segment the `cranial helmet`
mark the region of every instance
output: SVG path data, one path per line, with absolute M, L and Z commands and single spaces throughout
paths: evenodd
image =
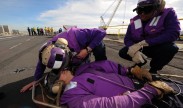
M 57 47 L 53 44 L 49 44 L 51 45 L 48 45 L 42 48 L 42 50 L 40 52 L 39 57 L 41 62 L 49 68 L 53 69 L 57 69 L 66 68 L 64 67 L 68 66 L 69 60 L 69 55 L 67 51 L 68 50 L 62 49 L 64 48 Z
M 165 5 L 165 1 L 163 0 L 139 0 L 137 4 L 137 7 L 132 11 L 137 11 L 139 8 L 150 7 L 153 9 L 151 10 L 155 10 L 162 11 L 160 10 L 164 9 Z
M 159 5 L 160 3 L 159 4 L 160 0 L 139 0 L 137 6 L 142 6 L 155 5 Z

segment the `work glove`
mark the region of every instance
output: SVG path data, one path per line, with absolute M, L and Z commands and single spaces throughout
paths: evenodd
M 137 51 L 134 56 L 133 58 L 132 56 L 132 61 L 133 61 L 137 64 L 141 63 L 145 63 L 146 60 L 144 59 L 147 59 L 147 56 L 142 53 L 143 52 Z
M 167 84 L 165 82 L 159 81 L 152 81 L 154 82 L 149 82 L 148 84 L 157 89 L 158 94 L 160 97 L 161 99 L 165 93 L 166 94 L 175 93 L 175 92 L 172 87 L 171 87 Z
M 149 46 L 147 42 L 144 40 L 140 42 L 133 45 L 129 47 L 127 54 L 131 56 L 132 57 L 134 57 L 135 53 L 145 46 Z
M 138 43 L 139 44 L 141 45 L 139 46 L 145 47 L 150 45 L 144 40 Z
M 135 76 L 137 79 L 144 80 L 152 81 L 152 76 L 149 72 L 148 70 L 140 68 L 140 67 L 136 65 L 135 67 L 131 68 L 131 74 Z
M 138 44 L 135 44 L 129 47 L 127 54 L 131 56 L 132 57 L 134 57 L 135 53 L 141 49 L 142 47 L 141 48 L 140 44 L 136 43 Z

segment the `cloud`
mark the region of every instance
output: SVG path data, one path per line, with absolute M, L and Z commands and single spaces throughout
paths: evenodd
M 180 14 L 180 17 L 183 17 L 182 4 L 182 0 L 166 0 L 166 7 L 173 7 L 178 15 L 179 16 Z
M 46 25 L 56 27 L 60 27 L 63 25 L 77 25 L 78 27 L 89 28 L 97 27 L 101 25 L 100 20 L 100 16 L 103 15 L 105 23 L 107 23 L 113 12 L 117 2 L 119 1 L 117 0 L 112 6 L 111 4 L 116 0 L 71 0 L 67 0 L 64 6 L 62 4 L 56 9 L 54 9 L 42 12 L 38 18 L 38 20 L 43 21 L 45 26 Z M 126 0 L 122 0 L 122 1 L 113 19 L 112 20 L 111 25 L 119 25 L 125 23 L 123 24 L 128 24 L 130 19 L 131 18 L 136 15 L 136 13 L 132 11 L 136 6 L 138 0 L 129 0 L 126 2 L 125 3 Z M 177 12 L 179 17 L 181 17 L 183 13 L 182 12 L 181 7 L 182 1 L 180 0 L 166 0 L 167 4 L 167 7 L 174 7 Z M 108 7 L 109 9 L 105 14 L 105 12 Z
M 106 10 L 110 5 L 111 7 L 106 13 L 105 19 L 106 23 L 108 22 L 109 18 L 112 14 L 112 12 L 113 12 L 117 2 L 115 2 L 115 4 L 111 6 L 111 4 L 115 1 L 113 0 L 80 0 L 76 1 L 70 0 L 63 6 L 62 4 L 59 8 L 53 10 L 49 10 L 42 13 L 40 15 L 38 18 L 38 20 L 46 21 L 45 22 L 45 24 L 48 25 L 58 26 L 63 25 L 77 25 L 80 27 L 98 27 L 100 24 L 100 17 Z M 123 16 L 123 14 L 120 8 L 122 8 L 124 7 L 121 7 L 122 3 L 121 4 L 118 10 L 117 11 L 115 16 Z M 113 21 L 121 21 L 122 23 L 122 18 L 118 17 L 114 17 Z M 131 4 L 134 4 L 132 1 L 130 4 L 130 7 L 134 5 Z M 126 16 L 128 17 L 132 14 L 130 14 Z M 128 14 L 128 12 L 125 13 Z

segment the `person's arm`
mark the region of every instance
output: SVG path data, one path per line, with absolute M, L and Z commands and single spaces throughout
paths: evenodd
M 91 29 L 93 30 L 89 32 L 91 32 L 91 38 L 93 38 L 90 42 L 88 46 L 89 48 L 93 49 L 98 45 L 100 44 L 103 39 L 106 35 L 106 31 L 102 29 Z
M 94 48 L 100 44 L 101 44 L 102 40 L 105 36 L 106 34 L 105 30 L 101 29 L 97 29 L 96 28 L 92 29 L 77 29 L 75 32 L 76 39 L 81 49 L 78 54 L 77 57 L 78 58 L 83 59 L 90 53 L 91 53 Z
M 148 46 L 152 46 L 155 45 L 169 42 L 173 42 L 177 40 L 180 34 L 180 22 L 179 22 L 176 14 L 174 10 L 172 9 L 167 15 L 164 21 L 165 21 L 164 24 L 165 29 L 164 27 L 164 29 L 159 36 L 154 37 L 156 38 L 147 39 L 146 42 L 150 45 Z
M 81 46 L 89 47 L 89 48 L 93 49 L 98 45 L 99 45 L 105 36 L 106 34 L 105 30 L 101 29 L 97 29 L 96 28 L 92 29 L 78 29 L 76 32 L 75 30 L 76 38 L 78 42 Z
M 46 68 L 46 66 L 42 64 L 40 60 L 38 60 L 38 61 L 34 75 L 34 79 L 35 81 L 39 80 L 42 76 Z
M 33 85 L 33 84 L 37 83 L 37 79 L 38 80 L 42 77 L 44 72 L 46 68 L 46 66 L 41 63 L 39 59 L 38 61 L 34 75 L 34 81 L 33 81 L 30 83 L 22 87 L 20 91 L 22 93 L 28 91 L 26 90 L 31 90 Z
M 62 32 L 56 35 L 47 42 L 49 42 L 54 43 L 52 42 L 56 42 L 58 38 L 66 38 L 68 34 L 66 33 L 68 32 Z
M 135 44 L 134 40 L 133 42 L 131 35 L 132 37 L 131 30 L 131 26 L 129 25 L 127 29 L 127 30 L 126 34 L 124 38 L 124 42 L 125 46 L 129 47 Z
M 73 107 L 78 108 L 139 108 L 143 105 L 147 103 L 151 103 L 151 99 L 158 94 L 155 88 L 152 87 L 148 85 L 147 85 L 141 89 L 134 92 L 130 93 L 126 95 L 121 95 L 110 97 L 101 97 L 91 94 L 87 93 L 89 94 L 78 95 L 77 93 L 73 94 L 68 93 L 64 94 L 63 93 L 62 100 L 64 100 L 60 102 L 65 103 L 70 107 L 73 108 Z
M 33 85 L 37 83 L 37 81 L 32 81 L 32 82 L 26 85 L 21 88 L 20 93 L 23 93 L 27 91 L 28 90 L 32 90 Z
M 26 90 L 31 90 L 34 83 L 35 84 L 37 81 L 38 80 L 42 77 L 44 72 L 46 68 L 47 67 L 43 64 L 42 63 L 40 60 L 39 56 L 41 55 L 38 56 L 38 61 L 36 67 L 36 69 L 34 75 L 34 81 L 33 81 L 30 83 L 26 85 L 21 88 L 20 92 L 23 92 L 21 93 L 28 91 Z M 44 48 L 45 47 L 50 44 L 51 41 L 46 42 L 48 43 L 43 44 L 39 51 L 39 55 L 40 53 Z

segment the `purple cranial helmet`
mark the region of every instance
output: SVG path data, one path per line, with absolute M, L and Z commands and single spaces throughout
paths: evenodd
M 154 5 L 159 4 L 159 1 L 161 0 L 139 0 L 137 6 L 143 6 Z
M 54 69 L 60 69 L 62 66 L 63 68 L 68 65 L 69 58 L 68 55 L 67 51 L 61 48 L 57 47 L 53 44 L 51 44 L 46 47 L 40 52 L 41 62 L 49 68 Z
M 146 7 L 148 7 L 152 9 L 152 10 L 156 10 L 161 11 L 163 8 L 164 10 L 165 5 L 165 1 L 163 0 L 139 0 L 137 4 L 137 7 L 132 11 L 138 11 L 139 9 L 143 9 L 143 7 L 145 11 L 146 10 L 149 8 L 146 9 Z

